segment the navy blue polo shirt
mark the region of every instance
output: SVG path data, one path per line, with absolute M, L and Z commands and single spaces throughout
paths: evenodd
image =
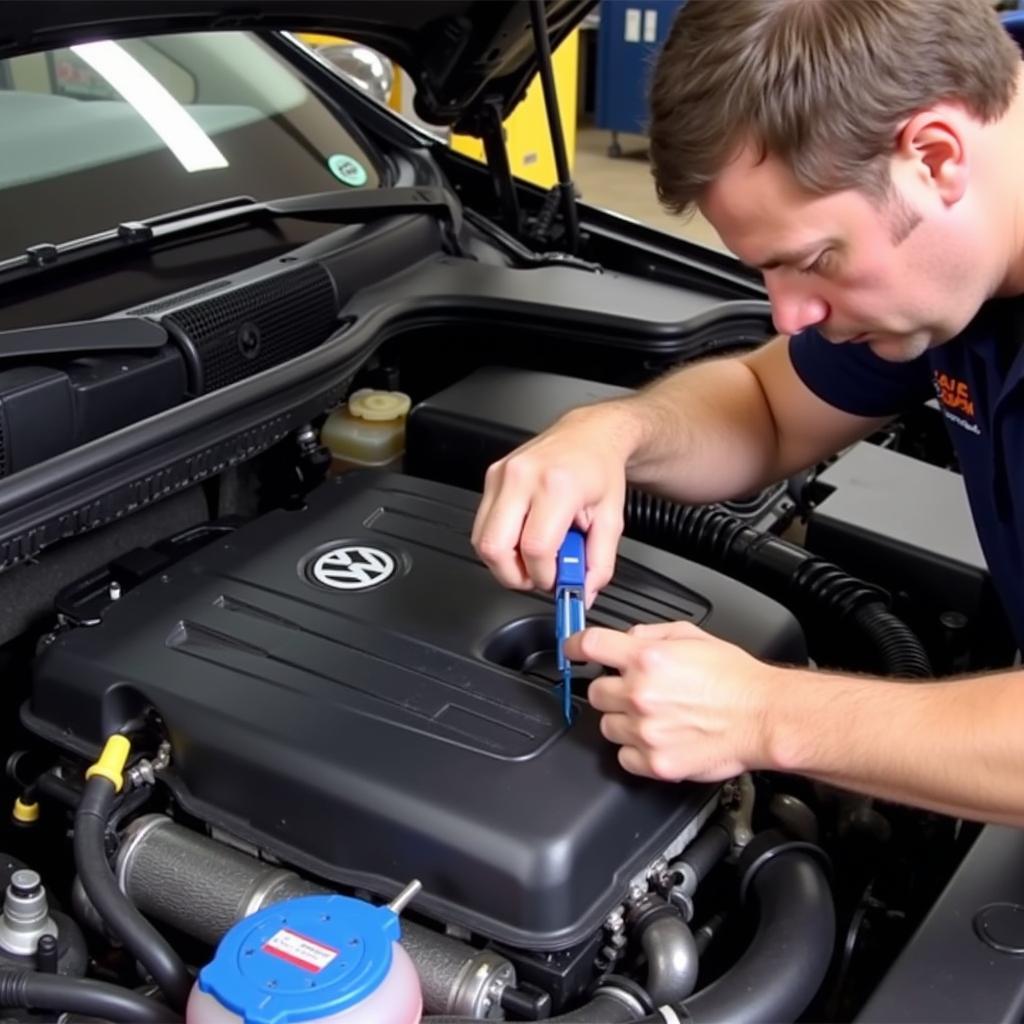
M 1024 298 L 989 301 L 960 336 L 905 364 L 887 362 L 874 355 L 865 344 L 832 344 L 812 330 L 790 338 L 789 350 L 794 369 L 806 385 L 827 403 L 856 415 L 877 416 L 900 413 L 933 397 L 937 398 L 959 461 L 979 539 L 991 573 L 1019 642 L 1024 650 L 1024 385 Z

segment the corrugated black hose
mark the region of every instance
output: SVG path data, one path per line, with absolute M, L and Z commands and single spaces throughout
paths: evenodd
M 0 1007 L 84 1014 L 101 1020 L 137 1024 L 171 1024 L 182 1019 L 163 1004 L 133 991 L 96 980 L 27 971 L 0 969 Z
M 629 487 L 625 507 L 625 535 L 724 572 L 780 601 L 804 623 L 826 617 L 842 626 L 852 626 L 876 654 L 875 664 L 864 666 L 899 678 L 931 678 L 933 673 L 927 653 L 914 632 L 888 609 L 886 592 L 846 573 L 840 568 L 775 535 L 758 531 L 717 506 L 688 506 Z
M 158 931 L 149 923 L 120 890 L 108 862 L 105 850 L 105 829 L 115 796 L 115 785 L 103 775 L 95 775 L 86 782 L 75 817 L 73 843 L 75 864 L 86 893 L 107 927 L 149 972 L 172 1008 L 183 1013 L 192 985 L 192 979 L 183 961 Z

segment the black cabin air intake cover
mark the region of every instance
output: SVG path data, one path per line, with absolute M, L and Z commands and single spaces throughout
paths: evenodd
M 331 275 L 318 263 L 307 263 L 195 303 L 167 314 L 160 321 L 183 346 L 190 363 L 192 391 L 197 394 L 208 393 L 281 363 L 323 343 L 337 324 L 337 302 Z
M 312 494 L 305 510 L 268 514 L 143 583 L 107 608 L 100 625 L 69 631 L 37 659 L 32 697 L 23 717 L 32 730 L 58 745 L 92 757 L 107 734 L 130 727 L 148 705 L 159 710 L 174 748 L 167 782 L 187 811 L 321 877 L 390 895 L 413 877 L 423 882 L 418 909 L 510 944 L 545 950 L 566 947 L 593 932 L 622 898 L 629 881 L 686 831 L 714 797 L 715 787 L 658 783 L 625 774 L 599 730 L 599 717 L 583 698 L 588 672 L 580 671 L 576 722 L 566 729 L 554 685 L 553 602 L 548 595 L 504 590 L 476 558 L 468 541 L 478 495 L 398 474 L 360 472 L 327 483 Z M 803 637 L 788 611 L 728 577 L 633 542 L 623 540 L 616 575 L 591 611 L 591 622 L 620 629 L 637 622 L 689 619 L 759 655 L 784 661 L 804 660 Z

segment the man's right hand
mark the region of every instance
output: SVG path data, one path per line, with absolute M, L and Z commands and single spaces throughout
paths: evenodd
M 575 524 L 587 534 L 586 604 L 589 608 L 599 590 L 611 579 L 623 523 L 627 462 L 632 452 L 631 432 L 617 402 L 573 410 L 540 435 L 489 467 L 471 538 L 475 550 L 501 583 L 511 588 L 551 590 L 554 586 L 556 553 L 569 528 Z

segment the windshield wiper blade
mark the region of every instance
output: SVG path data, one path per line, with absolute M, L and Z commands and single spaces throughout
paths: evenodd
M 27 247 L 21 255 L 0 261 L 0 273 L 23 268 L 46 268 L 61 262 L 66 265 L 69 257 L 81 252 L 96 253 L 109 250 L 122 250 L 130 243 L 151 240 L 155 231 L 165 220 L 169 223 L 190 222 L 195 218 L 252 208 L 256 201 L 252 197 L 238 196 L 215 201 L 137 222 L 125 222 L 113 228 L 60 243 L 40 242 Z
M 5 282 L 79 261 L 151 247 L 158 243 L 203 233 L 213 228 L 267 219 L 288 218 L 353 223 L 410 213 L 430 214 L 446 220 L 451 238 L 457 238 L 463 213 L 457 199 L 446 189 L 430 186 L 413 186 L 353 192 L 328 192 L 288 197 L 259 202 L 249 197 L 234 197 L 138 221 L 124 222 L 109 230 L 57 244 L 42 243 L 28 247 L 23 254 L 0 262 L 0 278 Z

